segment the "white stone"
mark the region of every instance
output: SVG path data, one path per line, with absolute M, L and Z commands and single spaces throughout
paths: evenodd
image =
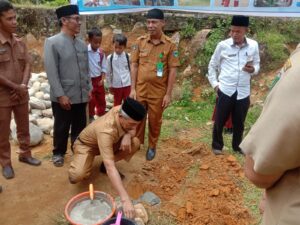
M 50 132 L 50 136 L 53 137 L 54 133 L 54 132 L 53 128 Z
M 33 88 L 29 88 L 28 92 L 30 97 L 33 96 L 34 96 L 34 95 L 36 92 L 37 91 Z
M 39 118 L 41 119 L 37 119 L 37 123 L 38 125 L 45 134 L 50 134 L 51 131 L 53 127 L 53 120 L 49 118 Z
M 30 97 L 30 101 L 29 102 L 30 104 L 32 109 L 38 109 L 42 110 L 46 109 L 46 106 L 43 100 L 41 100 L 35 97 Z
M 43 99 L 46 100 L 50 100 L 50 95 L 46 93 L 45 95 L 44 93 Z M 47 108 L 47 105 L 46 106 Z
M 35 81 L 32 86 L 32 87 L 36 92 L 39 91 L 40 91 L 40 82 L 39 81 Z
M 44 93 L 41 91 L 37 92 L 36 92 L 34 96 L 39 99 L 42 100 L 44 99 Z
M 51 101 L 45 101 L 44 99 L 44 103 L 47 109 L 50 108 L 51 108 Z
M 45 117 L 52 118 L 53 116 L 52 108 L 48 108 L 50 109 L 42 110 L 42 115 Z
M 31 78 L 30 79 L 32 82 L 33 83 L 38 80 L 39 74 L 33 73 L 31 73 Z
M 106 107 L 107 109 L 111 109 L 113 107 L 113 103 L 107 101 L 106 103 Z
M 31 112 L 32 114 L 36 119 L 42 116 L 42 110 L 36 109 L 32 109 Z
M 40 90 L 45 93 L 49 94 L 50 92 L 50 86 L 47 82 L 43 82 L 42 84 L 41 82 Z
M 43 77 L 43 78 L 47 79 L 47 76 L 46 72 L 42 72 L 38 74 L 39 77 Z
M 33 124 L 37 125 L 37 120 L 35 119 L 37 119 L 35 115 L 31 114 L 29 114 L 29 122 L 33 123 Z
M 106 95 L 105 99 L 106 97 L 106 102 L 111 102 L 111 104 L 114 100 L 114 98 L 112 94 L 110 94 Z
M 34 146 L 39 144 L 43 139 L 44 135 L 41 129 L 32 123 L 29 123 L 30 139 L 30 146 Z M 10 127 L 11 131 L 11 135 L 13 139 L 16 143 L 18 143 L 16 131 L 16 125 L 14 120 L 12 120 L 11 123 Z

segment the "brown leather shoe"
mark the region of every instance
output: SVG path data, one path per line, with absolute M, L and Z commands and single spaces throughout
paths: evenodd
M 30 164 L 28 165 L 39 166 L 41 163 L 41 161 L 37 159 L 30 156 L 28 157 L 19 157 L 19 161 L 25 163 Z
M 5 166 L 4 168 L 3 166 L 2 172 L 3 176 L 7 179 L 11 179 L 14 178 L 14 171 L 12 167 L 10 166 Z

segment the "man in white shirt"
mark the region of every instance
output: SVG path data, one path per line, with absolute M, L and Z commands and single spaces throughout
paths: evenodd
M 210 61 L 208 71 L 208 78 L 211 85 L 215 90 L 218 96 L 218 99 L 216 113 L 216 118 L 213 129 L 213 134 L 212 147 L 214 154 L 218 155 L 222 154 L 222 150 L 224 145 L 222 133 L 224 125 L 231 112 L 232 115 L 233 129 L 232 147 L 235 152 L 242 153 L 239 146 L 242 140 L 244 128 L 244 123 L 250 103 L 250 84 L 251 76 L 257 74 L 260 68 L 259 64 L 260 62 L 259 51 L 257 42 L 245 36 L 248 30 L 249 21 L 249 17 L 241 16 L 233 16 L 231 24 L 230 35 L 231 37 L 219 43 Z

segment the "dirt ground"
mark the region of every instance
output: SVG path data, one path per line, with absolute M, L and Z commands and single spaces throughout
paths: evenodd
M 243 199 L 240 187 L 241 179 L 244 175 L 241 166 L 232 155 L 214 156 L 206 145 L 192 143 L 190 136 L 201 135 L 200 130 L 181 131 L 177 137 L 163 140 L 159 146 L 157 158 L 151 162 L 146 162 L 144 149 L 137 153 L 129 164 L 125 162 L 118 163 L 118 167 L 126 177 L 124 182 L 131 197 L 135 200 L 146 191 L 152 191 L 161 198 L 162 202 L 159 210 L 174 217 L 183 225 L 202 225 L 206 224 L 213 225 L 242 225 L 251 224 L 252 219 L 248 211 L 243 205 Z M 43 161 L 41 167 L 33 167 L 18 162 L 16 152 L 18 146 L 12 145 L 13 166 L 15 171 L 15 178 L 11 180 L 6 180 L 0 175 L 0 183 L 4 189 L 0 196 L 0 203 L 1 207 L 0 216 L 1 224 L 10 225 L 48 225 L 55 224 L 55 219 L 62 215 L 64 207 L 70 198 L 79 193 L 87 190 L 90 182 L 94 184 L 95 190 L 100 190 L 116 196 L 106 176 L 98 173 L 98 166 L 100 162 L 100 157 L 96 158 L 92 175 L 90 179 L 79 184 L 73 185 L 69 183 L 67 171 L 71 160 L 71 152 L 66 157 L 65 167 L 55 168 L 50 161 L 52 140 L 48 135 L 41 146 L 33 148 L 34 155 Z

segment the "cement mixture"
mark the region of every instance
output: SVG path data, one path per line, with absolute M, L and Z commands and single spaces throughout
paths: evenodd
M 75 222 L 79 224 L 87 225 L 91 225 L 105 219 L 111 213 L 112 209 L 110 205 L 106 202 L 102 200 L 98 199 L 95 199 L 92 201 L 89 199 L 77 203 L 71 211 L 70 214 L 71 219 Z

